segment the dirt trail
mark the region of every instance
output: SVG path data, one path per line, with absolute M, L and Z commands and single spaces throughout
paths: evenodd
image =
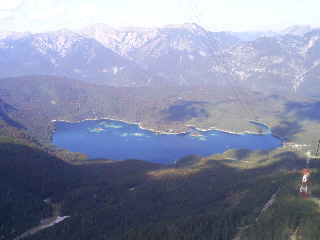
M 60 213 L 61 203 L 50 203 L 51 207 L 52 205 L 53 212 L 53 216 L 42 220 L 40 222 L 41 224 L 35 227 L 28 230 L 19 236 L 14 239 L 14 240 L 18 240 L 23 238 L 29 235 L 31 235 L 44 228 L 53 223 L 59 217 Z

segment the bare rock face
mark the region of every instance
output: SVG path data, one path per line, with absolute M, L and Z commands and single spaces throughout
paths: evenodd
M 282 31 L 278 34 L 270 31 L 254 33 L 250 32 L 235 33 L 225 32 L 207 32 L 197 24 L 184 24 L 168 25 L 161 28 L 130 28 L 114 29 L 104 24 L 97 24 L 74 31 L 66 29 L 57 31 L 33 34 L 28 32 L 23 33 L 4 31 L 0 31 L 0 78 L 30 75 L 44 75 L 61 76 L 103 85 L 126 86 L 185 85 L 195 85 L 208 84 L 229 85 L 236 81 L 242 87 L 268 94 L 283 94 L 316 95 L 320 92 L 316 83 L 319 79 L 320 48 L 319 31 L 313 29 L 309 26 L 294 26 Z
M 305 26 L 297 25 L 293 25 L 295 26 L 291 26 L 279 32 L 279 35 L 284 35 L 288 34 L 296 36 L 301 36 L 308 32 L 313 31 L 311 30 L 315 30 L 309 25 Z

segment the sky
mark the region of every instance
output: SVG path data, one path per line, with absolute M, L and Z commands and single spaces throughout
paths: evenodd
M 235 32 L 248 31 L 263 31 L 270 30 L 278 32 L 290 26 L 297 25 L 309 25 L 314 28 L 320 28 L 320 0 L 194 0 L 189 2 L 185 0 L 0 0 L 0 30 L 38 33 L 63 29 L 67 29 L 76 30 L 97 23 L 104 23 L 114 28 L 129 27 L 145 27 L 149 28 L 158 27 L 162 27 L 169 24 L 178 24 L 194 22 L 199 24 L 190 6 L 199 11 L 206 25 L 200 24 L 204 29 L 212 31 L 231 31 Z

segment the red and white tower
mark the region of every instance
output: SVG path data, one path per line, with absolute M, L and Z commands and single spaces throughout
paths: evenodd
M 309 175 L 309 169 L 307 168 L 303 168 L 304 175 L 303 176 L 301 185 L 299 195 L 301 197 L 308 199 L 307 184 L 307 179 Z

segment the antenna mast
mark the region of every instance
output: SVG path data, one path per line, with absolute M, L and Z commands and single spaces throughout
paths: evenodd
M 303 176 L 301 185 L 299 195 L 301 197 L 308 199 L 307 184 L 307 178 L 309 175 L 309 169 L 307 168 L 303 168 L 304 175 Z M 308 162 L 307 165 L 308 167 Z M 309 163 L 309 160 L 308 161 Z
M 307 184 L 307 179 L 309 176 L 309 157 L 307 160 L 306 168 L 303 168 L 303 172 L 304 174 L 303 176 L 301 185 L 299 195 L 301 197 L 308 199 Z M 318 144 L 318 145 L 315 158 L 314 159 L 315 162 L 316 160 L 318 156 L 318 152 L 320 143 L 320 138 Z M 315 163 L 314 164 L 313 166 L 315 166 Z

